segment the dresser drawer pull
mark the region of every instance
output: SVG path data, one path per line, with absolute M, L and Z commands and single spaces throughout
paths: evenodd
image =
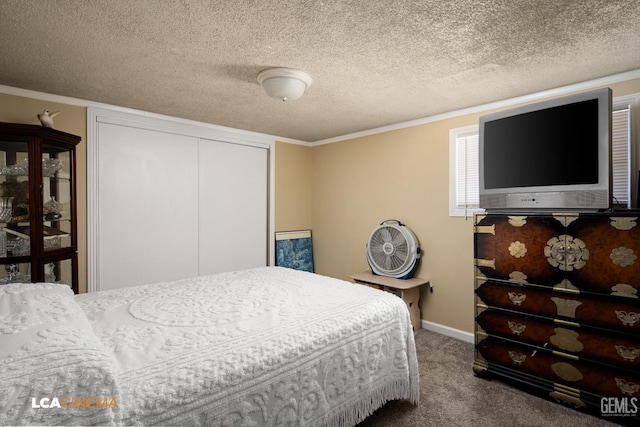
M 572 271 L 575 269 L 580 269 L 586 265 L 586 260 L 588 260 L 590 255 L 588 250 L 584 242 L 578 238 L 568 235 L 561 235 L 547 240 L 547 245 L 544 249 L 544 254 L 551 265 L 565 271 Z
M 566 317 L 575 318 L 576 310 L 582 303 L 582 302 L 574 300 L 567 299 L 556 297 L 550 299 L 555 303 L 557 310 L 558 315 Z
M 527 222 L 527 217 L 525 216 L 509 216 L 509 221 L 508 219 L 509 224 L 513 226 L 514 227 L 523 227 Z
M 519 241 L 514 241 L 509 245 L 508 250 L 511 256 L 512 256 L 516 258 L 521 258 L 525 256 L 527 252 L 527 249 L 525 244 Z
M 532 353 L 531 355 L 532 357 L 535 356 L 536 352 L 537 354 L 538 349 L 536 348 Z M 548 342 L 546 342 L 543 344 L 543 348 L 546 348 L 548 344 Z
M 579 334 L 575 331 L 563 328 L 554 328 L 555 334 L 549 338 L 553 345 L 563 350 L 574 352 L 579 352 L 583 350 L 584 346 L 579 340 Z
M 573 382 L 580 381 L 584 378 L 583 374 L 575 367 L 568 363 L 563 362 L 559 362 L 552 365 L 551 368 L 555 374 L 564 380 Z
M 626 326 L 633 326 L 639 319 L 640 321 L 640 315 L 634 312 L 629 312 L 618 310 L 615 311 L 615 312 L 618 319 Z
M 638 349 L 631 347 L 627 347 L 623 345 L 615 345 L 616 350 L 619 355 L 624 359 L 629 361 L 633 361 L 634 360 L 639 356 L 640 356 L 640 349 Z
M 636 222 L 638 218 L 634 217 L 610 217 L 611 223 L 610 221 L 611 226 L 618 230 L 630 230 L 637 226 L 637 222 Z
M 567 359 L 575 360 L 576 361 L 581 359 L 578 356 L 557 351 L 553 350 L 552 353 L 553 354 L 557 356 L 563 357 Z
M 576 408 L 586 408 L 586 404 L 577 397 L 575 396 L 567 395 L 563 393 L 556 391 L 550 392 L 549 396 L 553 398 L 560 403 L 568 404 Z
M 638 299 L 638 294 L 637 296 L 638 291 L 632 286 L 628 284 L 624 284 L 620 283 L 615 285 L 611 287 L 612 290 L 611 295 L 626 297 L 631 298 Z
M 526 360 L 526 355 L 522 353 L 518 353 L 510 350 L 508 353 L 511 359 L 515 364 L 520 365 Z
M 635 264 L 638 257 L 637 256 L 632 249 L 622 246 L 611 250 L 610 257 L 613 263 L 622 267 L 627 267 Z
M 633 382 L 629 382 L 623 379 L 617 378 L 615 378 L 615 379 L 617 385 L 623 393 L 629 395 L 633 395 L 640 391 L 640 385 L 637 384 Z
M 526 325 L 525 325 L 511 321 L 508 321 L 508 326 L 512 333 L 516 335 L 520 335 L 526 328 Z
M 475 259 L 475 265 L 478 267 L 485 267 L 490 268 L 494 270 L 496 269 L 495 264 L 495 259 L 477 259 L 479 258 Z
M 475 233 L 478 234 L 490 234 L 495 235 L 495 224 L 486 226 L 477 225 L 475 228 Z
M 560 319 L 553 319 L 554 323 L 556 323 L 560 325 L 576 328 L 580 328 L 580 324 L 575 322 L 572 322 Z
M 514 305 L 519 306 L 524 302 L 526 298 L 526 294 L 512 292 L 508 292 L 508 296 L 511 301 Z

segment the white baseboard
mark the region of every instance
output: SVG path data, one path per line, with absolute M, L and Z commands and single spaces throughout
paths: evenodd
M 422 329 L 428 330 L 448 336 L 465 342 L 474 343 L 474 334 L 453 328 L 447 326 L 424 320 L 421 320 L 421 325 Z

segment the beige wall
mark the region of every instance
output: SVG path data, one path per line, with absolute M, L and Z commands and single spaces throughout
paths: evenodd
M 473 220 L 448 215 L 449 177 L 449 129 L 475 124 L 484 112 L 321 146 L 313 147 L 313 229 L 315 266 L 318 273 L 345 279 L 348 274 L 368 269 L 365 247 L 371 232 L 382 220 L 399 219 L 414 231 L 421 243 L 423 257 L 417 276 L 429 279 L 435 286 L 433 295 L 423 288 L 421 301 L 422 319 L 467 332 L 473 332 Z M 614 97 L 640 92 L 640 80 L 611 85 Z
M 307 146 L 286 143 L 276 142 L 275 153 L 275 231 L 280 231 L 312 229 L 312 149 Z
M 368 269 L 365 246 L 371 233 L 378 224 L 387 219 L 399 219 L 418 236 L 424 256 L 416 275 L 430 280 L 434 285 L 434 294 L 428 294 L 426 287 L 422 290 L 422 318 L 468 332 L 472 330 L 473 274 L 472 221 L 461 218 L 450 218 L 448 211 L 448 134 L 450 128 L 471 124 L 478 118 L 465 117 L 452 120 L 423 125 L 338 143 L 315 147 L 313 153 L 313 222 L 315 265 L 319 273 L 346 279 L 348 274 Z
M 78 231 L 79 287 L 80 292 L 86 292 L 87 280 L 87 230 L 86 163 L 86 108 L 71 105 L 4 94 L 0 94 L 0 121 L 11 123 L 40 124 L 37 118 L 37 114 L 45 109 L 52 111 L 61 111 L 54 119 L 56 129 L 79 136 L 83 139 L 77 147 L 77 171 L 78 181 L 77 185 Z

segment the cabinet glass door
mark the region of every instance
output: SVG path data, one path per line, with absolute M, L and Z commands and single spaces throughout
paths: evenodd
M 28 141 L 9 141 L 1 140 L 0 145 L 0 264 L 0 283 L 30 281 L 30 266 L 28 258 L 21 258 L 30 256 L 30 245 L 29 232 L 24 233 L 24 229 L 29 230 L 29 194 Z
M 72 195 L 71 190 L 72 186 L 70 168 L 72 156 L 71 151 L 59 149 L 54 146 L 43 144 L 42 149 L 42 175 L 43 183 L 42 187 L 43 233 L 43 249 L 45 253 L 62 248 L 69 248 L 72 244 Z

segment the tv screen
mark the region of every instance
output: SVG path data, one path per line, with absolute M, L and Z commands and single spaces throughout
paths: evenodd
M 480 117 L 479 159 L 480 207 L 490 210 L 523 210 L 528 209 L 553 211 L 557 209 L 565 209 L 590 211 L 611 208 L 611 90 L 606 88 L 522 106 Z
M 517 187 L 582 184 L 594 184 L 598 182 L 598 101 L 593 99 L 585 101 L 536 111 L 487 122 L 484 129 L 485 189 Z

